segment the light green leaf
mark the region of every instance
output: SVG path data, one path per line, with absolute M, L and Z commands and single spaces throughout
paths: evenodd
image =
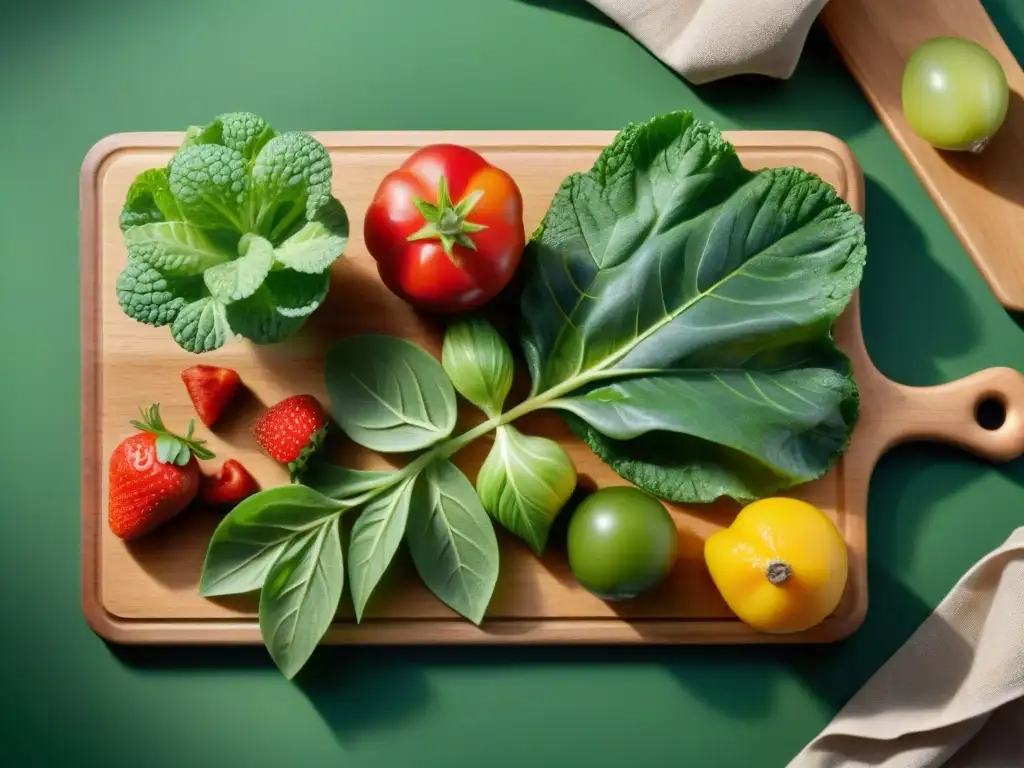
M 332 403 L 334 417 L 348 436 L 360 445 L 383 452 L 402 452 L 422 449 L 448 436 L 454 428 L 457 415 L 455 392 L 440 363 L 426 351 L 412 342 L 392 336 L 370 334 L 347 337 L 328 351 L 325 364 L 327 389 Z
M 172 221 L 143 224 L 129 228 L 124 232 L 123 239 L 131 258 L 149 265 L 169 276 L 192 276 L 201 274 L 209 268 L 229 260 L 230 255 L 220 250 L 210 243 L 201 230 L 186 222 Z
M 285 485 L 258 492 L 242 501 L 221 520 L 209 542 L 201 575 L 199 591 L 202 596 L 241 594 L 260 589 L 271 567 L 286 545 L 300 535 L 316 530 L 324 520 L 339 514 L 345 506 L 303 485 Z
M 553 522 L 574 491 L 577 483 L 576 469 L 569 456 L 559 444 L 546 438 L 524 435 L 509 424 L 497 429 L 493 446 L 478 474 L 476 489 L 485 510 L 511 532 L 525 541 L 539 557 L 546 547 Z
M 490 323 L 480 318 L 454 321 L 446 330 L 442 350 L 442 365 L 457 391 L 492 418 L 500 414 L 513 382 L 514 368 L 512 353 L 507 343 Z
M 137 176 L 129 188 L 119 219 L 119 227 L 124 232 L 136 226 L 153 223 L 180 220 L 182 216 L 177 204 L 169 188 L 166 168 L 157 168 L 144 171 Z
M 329 268 L 345 250 L 348 240 L 348 221 L 346 212 L 342 205 L 334 198 L 329 198 L 314 220 L 310 221 L 287 239 L 276 250 L 276 258 L 279 263 L 299 272 L 319 274 Z
M 257 232 L 278 245 L 293 228 L 295 223 L 303 219 L 312 220 L 327 202 L 331 194 L 332 171 L 330 158 L 325 147 L 309 134 L 300 132 L 285 132 L 271 139 L 257 155 L 252 169 L 253 207 L 253 220 Z
M 308 274 L 288 269 L 272 270 L 264 284 L 268 292 L 270 301 L 274 307 L 275 311 L 288 318 L 304 318 L 312 314 L 323 302 L 328 294 L 330 283 L 330 274 L 329 270 L 316 274 Z
M 248 230 L 246 207 L 249 183 L 245 160 L 239 152 L 218 144 L 190 144 L 179 149 L 172 158 L 168 167 L 170 191 L 174 196 L 184 217 L 193 224 L 202 227 L 228 227 L 240 233 Z
M 642 387 L 641 380 L 680 375 L 712 376 L 732 372 L 830 369 L 840 374 L 829 330 L 860 282 L 865 256 L 863 220 L 828 185 L 811 173 L 793 168 L 748 171 L 718 132 L 681 111 L 626 128 L 587 173 L 571 175 L 562 185 L 525 256 L 522 302 L 523 345 L 536 393 L 553 390 L 559 395 L 582 395 L 596 387 Z M 735 453 L 709 433 L 709 450 L 684 452 L 688 465 L 680 464 L 681 454 L 664 444 L 666 425 L 638 399 L 630 417 L 648 428 L 640 438 L 620 440 L 580 426 L 582 406 L 569 424 L 621 475 L 642 488 L 677 501 L 710 501 L 722 494 L 744 499 L 753 486 L 777 489 L 818 478 L 839 458 L 834 446 L 846 443 L 856 420 L 856 388 L 851 378 L 847 387 L 833 388 L 810 426 L 802 414 L 780 412 L 773 441 L 784 434 L 788 454 L 802 458 L 789 462 L 751 427 L 738 457 L 722 462 L 723 451 Z M 750 401 L 738 398 L 729 412 L 716 411 L 718 401 L 692 400 L 689 406 L 739 425 L 757 423 Z
M 205 282 L 212 296 L 223 304 L 227 304 L 244 299 L 254 294 L 269 274 L 274 258 L 274 250 L 272 244 L 264 238 L 247 233 L 239 241 L 239 257 L 233 260 L 207 269 L 204 275 Z
M 321 521 L 313 531 L 297 535 L 276 559 L 268 574 L 260 595 L 259 622 L 263 641 L 275 662 L 286 678 L 291 679 L 306 663 L 330 626 L 337 611 L 344 584 L 344 568 L 337 516 Z
M 394 471 L 377 471 L 357 470 L 328 463 L 314 458 L 302 475 L 302 483 L 331 498 L 340 500 L 352 499 L 385 483 L 394 477 Z
M 204 297 L 186 305 L 180 309 L 171 325 L 172 336 L 178 345 L 187 351 L 199 354 L 215 350 L 223 346 L 231 333 L 223 303 L 208 297 Z
M 304 323 L 305 317 L 289 317 L 279 312 L 268 287 L 265 283 L 250 297 L 228 305 L 226 309 L 227 318 L 232 330 L 255 344 L 262 345 L 277 343 L 293 335 Z
M 357 621 L 361 621 L 369 598 L 385 572 L 402 540 L 407 522 L 415 477 L 410 477 L 368 503 L 353 525 L 349 547 L 349 578 L 354 609 Z
M 469 479 L 450 461 L 439 461 L 432 464 L 417 478 L 406 530 L 406 538 L 415 567 L 426 586 L 441 600 L 455 611 L 477 624 L 481 623 L 493 593 L 499 570 L 499 548 L 493 527 Z

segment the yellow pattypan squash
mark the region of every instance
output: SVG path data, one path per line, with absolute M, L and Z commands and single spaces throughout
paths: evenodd
M 729 527 L 711 535 L 705 542 L 704 555 L 712 579 L 731 610 L 743 621 L 757 630 L 768 633 L 789 633 L 805 630 L 821 622 L 834 611 L 842 596 L 848 578 L 848 556 L 844 539 L 830 518 L 813 505 L 795 499 L 778 497 L 758 500 L 743 508 Z

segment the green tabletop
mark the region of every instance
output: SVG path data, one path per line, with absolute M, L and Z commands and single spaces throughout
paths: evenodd
M 281 129 L 613 129 L 675 108 L 689 108 L 725 129 L 820 129 L 849 141 L 866 172 L 869 257 L 862 290 L 866 346 L 883 373 L 908 384 L 931 385 L 999 364 L 1024 369 L 1024 332 L 994 299 L 820 30 L 815 29 L 795 77 L 785 84 L 745 77 L 693 89 L 580 0 L 310 0 L 292 5 L 268 0 L 178 0 L 174 3 L 54 0 L 6 6 L 0 17 L 0 212 L 4 273 L 0 281 L 4 373 L 0 387 L 3 505 L 0 517 L 3 715 L 0 719 L 0 763 L 9 766 L 345 766 L 352 768 L 435 766 L 698 766 L 784 766 L 912 631 L 968 567 L 1024 520 L 1023 464 L 994 466 L 951 448 L 916 444 L 884 457 L 871 482 L 869 540 L 870 611 L 862 629 L 846 642 L 818 648 L 689 648 L 530 649 L 512 648 L 321 649 L 295 684 L 285 681 L 261 648 L 122 648 L 105 645 L 84 623 L 79 604 L 79 362 L 78 174 L 82 158 L 94 142 L 109 132 L 182 129 L 228 110 L 255 110 Z M 985 4 L 1018 58 L 1024 55 L 1024 3 L 993 0 Z

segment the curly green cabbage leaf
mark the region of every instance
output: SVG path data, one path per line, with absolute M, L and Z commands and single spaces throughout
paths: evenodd
M 859 398 L 848 358 L 835 346 L 830 330 L 860 282 L 866 255 L 863 221 L 832 188 L 814 174 L 793 167 L 748 171 L 724 137 L 686 112 L 675 112 L 623 130 L 589 170 L 566 178 L 526 252 L 521 339 L 532 378 L 532 396 L 546 398 L 590 448 L 622 477 L 660 497 L 679 502 L 708 502 L 722 496 L 748 501 L 822 476 L 844 452 L 859 414 Z
M 262 118 L 247 112 L 223 114 L 208 125 L 188 128 L 185 139 L 166 167 L 147 170 L 138 175 L 128 190 L 119 223 L 129 259 L 116 281 L 117 298 L 126 315 L 149 326 L 168 326 L 175 341 L 188 352 L 201 353 L 218 349 L 233 337 L 243 337 L 257 344 L 277 343 L 297 331 L 324 300 L 328 292 L 330 267 L 346 249 L 349 225 L 345 207 L 331 195 L 332 167 L 326 148 L 308 134 L 297 132 L 276 133 Z

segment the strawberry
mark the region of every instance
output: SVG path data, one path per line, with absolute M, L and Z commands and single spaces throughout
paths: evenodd
M 112 533 L 125 540 L 137 539 L 180 513 L 192 502 L 198 491 L 200 476 L 197 459 L 210 459 L 215 455 L 204 447 L 204 441 L 192 439 L 194 422 L 190 421 L 187 434 L 183 437 L 167 431 L 159 412 L 159 405 L 155 404 L 142 413 L 142 421 L 130 421 L 139 432 L 124 439 L 115 447 L 109 462 L 109 490 L 108 523 Z
M 218 420 L 235 395 L 241 382 L 239 374 L 233 369 L 202 364 L 198 364 L 182 371 L 181 376 L 197 414 L 205 426 L 212 427 Z
M 236 459 L 227 459 L 216 476 L 203 476 L 200 484 L 199 499 L 206 503 L 215 505 L 232 506 L 259 491 L 259 485 L 250 473 Z
M 327 418 L 318 400 L 310 395 L 296 395 L 287 398 L 264 410 L 254 422 L 253 429 L 257 442 L 266 453 L 277 461 L 287 464 L 293 479 L 303 470 L 308 460 L 322 443 L 326 434 Z

